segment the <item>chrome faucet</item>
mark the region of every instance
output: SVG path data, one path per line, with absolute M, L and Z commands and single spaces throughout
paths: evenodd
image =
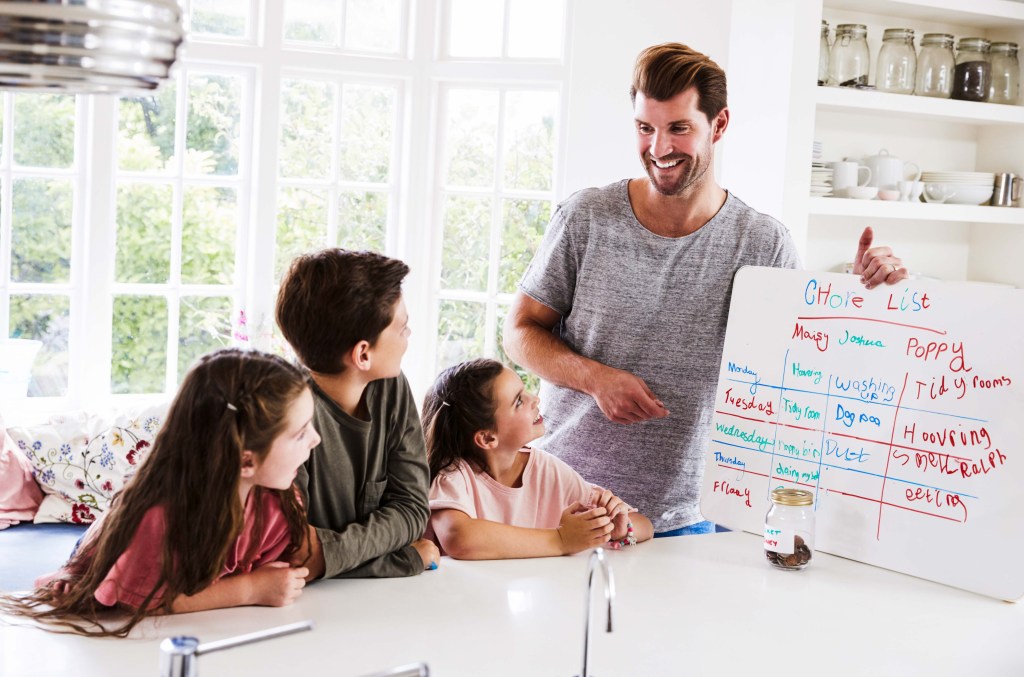
M 583 650 L 583 664 L 581 677 L 592 677 L 589 672 L 589 652 L 591 617 L 591 604 L 593 581 L 596 564 L 599 564 L 603 575 L 604 587 L 604 594 L 607 606 L 607 622 L 605 631 L 609 633 L 613 631 L 612 611 L 615 594 L 614 581 L 610 565 L 605 557 L 605 552 L 603 548 L 599 547 L 594 549 L 589 557 L 585 608 L 586 617 Z
M 200 644 L 198 638 L 186 636 L 180 636 L 163 639 L 160 646 L 160 677 L 198 677 L 198 656 L 203 654 L 239 646 L 289 634 L 313 629 L 312 621 L 307 620 L 221 640 Z

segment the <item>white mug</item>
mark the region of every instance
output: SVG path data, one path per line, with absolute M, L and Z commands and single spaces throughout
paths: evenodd
M 872 177 L 871 169 L 852 161 L 835 161 L 828 164 L 833 169 L 832 180 L 833 193 L 838 197 L 847 197 L 847 189 L 851 187 L 868 185 Z M 864 178 L 860 179 L 863 172 Z

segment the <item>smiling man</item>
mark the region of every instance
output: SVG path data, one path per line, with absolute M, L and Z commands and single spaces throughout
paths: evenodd
M 541 394 L 548 434 L 539 445 L 567 462 L 591 483 L 616 487 L 622 498 L 650 517 L 659 536 L 713 531 L 699 512 L 699 493 L 734 273 L 744 265 L 798 268 L 797 249 L 784 225 L 754 210 L 715 182 L 714 145 L 721 140 L 730 122 L 725 72 L 707 56 L 676 42 L 649 47 L 638 56 L 631 89 L 638 152 L 647 176 L 576 192 L 556 209 L 541 247 L 523 278 L 506 321 L 504 345 L 508 355 L 543 378 Z M 856 269 L 868 287 L 901 281 L 907 273 L 888 247 L 871 248 L 873 234 L 867 228 L 858 245 Z

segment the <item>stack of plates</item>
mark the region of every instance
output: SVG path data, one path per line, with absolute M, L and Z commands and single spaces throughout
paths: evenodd
M 922 172 L 920 180 L 925 182 L 942 183 L 961 184 L 992 187 L 995 181 L 995 175 L 992 173 L 978 172 Z
M 818 162 L 812 163 L 810 192 L 811 196 L 817 197 L 832 196 L 832 180 L 833 170 Z
M 181 10 L 176 0 L 23 0 L 15 2 L 0 2 L 0 87 L 57 90 L 86 93 L 152 90 L 168 77 L 184 35 L 181 23 Z
M 818 141 L 814 141 L 813 144 L 812 159 L 812 163 L 820 163 L 822 156 L 822 142 Z

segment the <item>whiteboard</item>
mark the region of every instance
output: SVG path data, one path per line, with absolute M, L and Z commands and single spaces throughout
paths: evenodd
M 867 290 L 856 275 L 745 267 L 735 277 L 700 505 L 706 520 L 762 535 L 772 487 L 806 488 L 815 494 L 816 549 L 822 551 L 1006 600 L 1024 596 L 1024 448 L 1024 290 L 974 284 L 911 280 Z

